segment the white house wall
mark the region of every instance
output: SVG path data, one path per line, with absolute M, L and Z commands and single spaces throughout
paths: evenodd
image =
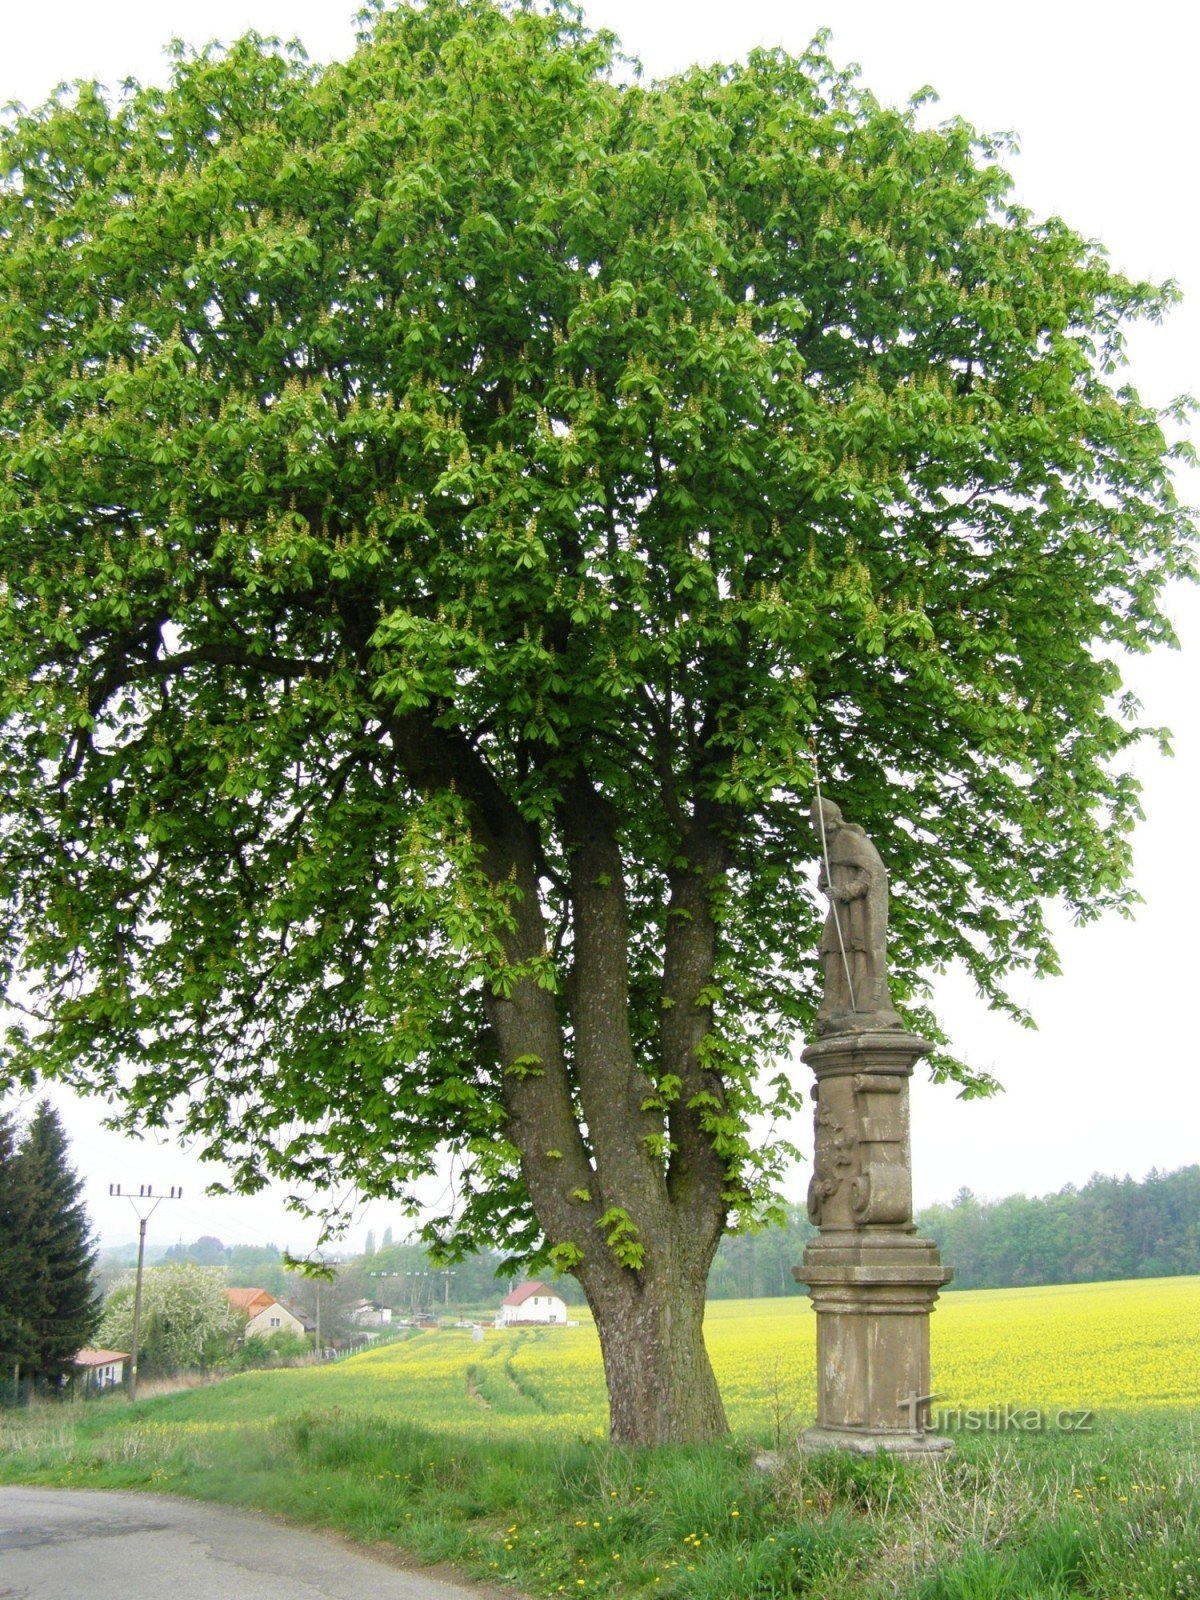
M 284 1332 L 302 1336 L 304 1332 L 303 1324 L 285 1308 L 276 1303 L 268 1307 L 247 1322 L 245 1330 L 245 1337 L 269 1337 Z
M 566 1323 L 566 1307 L 564 1302 L 556 1297 L 534 1297 L 515 1307 L 507 1306 L 502 1308 L 503 1319 L 506 1324 L 517 1323 Z

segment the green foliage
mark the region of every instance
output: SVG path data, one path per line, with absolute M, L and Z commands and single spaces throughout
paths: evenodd
M 752 1148 L 746 1119 L 796 1104 L 775 1064 L 814 1010 L 817 912 L 807 885 L 813 750 L 830 788 L 874 835 L 893 875 L 896 988 L 917 998 L 923 971 L 960 958 L 997 1005 L 1015 968 L 1055 968 L 1041 905 L 1059 896 L 1079 918 L 1127 907 L 1136 709 L 1120 698 L 1119 655 L 1171 640 L 1158 595 L 1191 561 L 1160 420 L 1118 379 L 1124 323 L 1164 313 L 1175 291 L 1127 280 L 1060 220 L 1038 221 L 1011 198 L 1001 142 L 884 107 L 814 46 L 648 85 L 617 81 L 612 38 L 587 31 L 572 8 L 435 0 L 370 12 L 359 52 L 325 71 L 257 37 L 177 61 L 171 85 L 108 100 L 88 85 L 11 120 L 0 149 L 0 762 L 9 808 L 0 836 L 3 971 L 31 992 L 36 1020 L 8 1040 L 8 1071 L 119 1093 L 129 1125 L 179 1120 L 250 1191 L 270 1176 L 320 1188 L 349 1166 L 364 1194 L 404 1194 L 447 1147 L 458 1157 L 457 1243 L 563 1244 L 558 1199 L 587 1190 L 592 1230 L 620 1212 L 656 1251 L 648 1194 L 697 1210 L 697 1174 L 715 1157 L 714 1217 L 762 1209 L 781 1150 Z M 600 992 L 611 1006 L 596 1036 L 627 1039 L 630 1081 L 589 1092 L 577 1007 Z M 626 962 L 617 992 L 580 955 L 588 907 L 614 922 Z M 712 949 L 687 993 L 674 992 L 663 950 L 712 924 Z M 588 816 L 602 816 L 615 853 L 574 883 Z M 596 1108 L 630 1107 L 605 1146 Z M 522 1135 L 548 1106 L 573 1127 Z
M 145 1270 L 143 1277 L 140 1371 L 145 1376 L 205 1368 L 225 1357 L 241 1325 L 226 1299 L 224 1270 L 186 1262 L 162 1265 Z M 127 1274 L 111 1293 L 105 1307 L 99 1335 L 106 1347 L 130 1350 L 135 1290 L 135 1274 Z
M 638 1238 L 639 1231 L 627 1211 L 620 1207 L 611 1207 L 597 1219 L 596 1226 L 603 1231 L 606 1243 L 622 1266 L 633 1269 L 640 1268 L 644 1262 L 645 1248 Z M 555 1263 L 568 1267 L 578 1265 L 583 1258 L 582 1252 L 574 1249 L 569 1256 Z
M 582 1250 L 570 1241 L 564 1241 L 550 1248 L 548 1255 L 551 1263 L 558 1273 L 568 1273 L 585 1259 Z M 630 1265 L 640 1265 L 640 1260 L 625 1262 Z M 630 1250 L 630 1245 L 626 1242 L 625 1249 Z M 610 1235 L 609 1243 L 613 1243 Z
M 100 1304 L 93 1277 L 97 1257 L 88 1217 L 80 1198 L 82 1184 L 69 1164 L 67 1143 L 59 1118 L 48 1102 L 40 1103 L 17 1143 L 13 1121 L 8 1115 L 0 1116 L 0 1359 L 7 1375 L 16 1367 L 33 1380 L 54 1383 L 72 1373 L 74 1354 L 91 1340 L 100 1318 Z
M 357 1293 L 402 1315 L 427 1308 L 494 1308 L 515 1283 L 513 1271 L 499 1251 L 485 1250 L 456 1256 L 452 1265 L 446 1265 L 443 1252 L 434 1252 L 419 1242 L 395 1244 L 388 1241 L 369 1257 L 364 1255 L 345 1264 L 340 1271 L 353 1277 Z M 553 1288 L 568 1304 L 577 1305 L 584 1299 L 578 1283 L 570 1274 L 570 1267 L 577 1264 L 582 1253 L 568 1241 L 548 1253 L 550 1265 L 556 1270 Z
M 792 1277 L 792 1269 L 800 1263 L 806 1245 L 818 1232 L 809 1222 L 803 1206 L 787 1205 L 781 1209 L 781 1214 L 766 1227 L 726 1235 L 720 1243 L 708 1277 L 707 1298 L 711 1300 L 761 1298 L 806 1294 L 807 1290 Z
M 1034 1197 L 1018 1194 L 995 1201 L 981 1200 L 964 1188 L 951 1203 L 928 1206 L 915 1216 L 920 1233 L 937 1241 L 944 1260 L 955 1269 L 953 1289 L 1000 1288 L 1200 1274 L 1200 1168 L 1191 1165 L 1169 1173 L 1151 1172 L 1144 1181 L 1095 1175 L 1080 1190 L 1070 1185 L 1056 1193 Z M 725 1236 L 718 1248 L 708 1280 L 708 1299 L 744 1299 L 806 1293 L 790 1274 L 816 1230 L 807 1220 L 802 1206 L 787 1206 L 781 1219 L 767 1228 Z
M 951 1203 L 928 1206 L 915 1217 L 920 1233 L 937 1240 L 944 1260 L 955 1269 L 953 1289 L 999 1288 L 1200 1274 L 1200 1168 L 1191 1165 L 1170 1173 L 1152 1172 L 1142 1182 L 1095 1175 L 1080 1189 L 1070 1186 L 1047 1196 L 1012 1195 L 998 1201 L 982 1201 L 964 1188 Z M 815 1232 L 801 1206 L 787 1206 L 781 1219 L 762 1230 L 725 1236 L 719 1247 L 708 1279 L 708 1299 L 742 1299 L 806 1293 L 790 1276 Z
M 279 1366 L 290 1363 L 311 1355 L 311 1344 L 306 1336 L 284 1331 L 268 1335 L 255 1335 L 240 1341 L 232 1354 L 220 1364 L 229 1371 L 240 1371 Z

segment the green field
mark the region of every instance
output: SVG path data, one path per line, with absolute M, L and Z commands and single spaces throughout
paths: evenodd
M 934 1381 L 945 1409 L 1014 1405 L 1052 1411 L 1084 1407 L 1097 1413 L 1200 1404 L 1200 1277 L 1030 1289 L 973 1291 L 942 1296 L 932 1320 Z M 606 1405 L 598 1339 L 584 1313 L 580 1326 L 498 1331 L 488 1327 L 478 1344 L 466 1329 L 422 1332 L 328 1368 L 252 1373 L 170 1403 L 173 1421 L 222 1426 L 298 1413 L 315 1405 L 477 1436 L 589 1440 L 605 1433 Z M 733 1429 L 758 1445 L 774 1445 L 812 1420 L 815 1403 L 815 1325 L 807 1296 L 773 1300 L 712 1302 L 705 1331 Z
M 427 1332 L 329 1367 L 258 1373 L 128 1408 L 120 1399 L 6 1416 L 0 1472 L 8 1481 L 164 1488 L 269 1509 L 545 1594 L 669 1595 L 707 1600 L 809 1595 L 957 1600 L 1090 1596 L 1097 1600 L 1196 1600 L 1200 1595 L 1200 1355 L 1200 1278 L 945 1295 L 934 1317 L 934 1382 L 958 1430 L 952 1461 L 935 1468 L 793 1456 L 786 1447 L 813 1411 L 813 1320 L 806 1299 L 714 1303 L 707 1335 L 735 1434 L 728 1447 L 642 1454 L 614 1450 L 604 1442 L 604 1393 L 595 1332 L 586 1321 L 576 1328 Z M 1037 1429 L 1000 1430 L 1005 1405 L 1042 1418 Z M 759 1446 L 784 1447 L 778 1472 L 756 1472 L 751 1459 Z M 1084 1430 L 1058 1426 L 1064 1411 L 1090 1414 Z

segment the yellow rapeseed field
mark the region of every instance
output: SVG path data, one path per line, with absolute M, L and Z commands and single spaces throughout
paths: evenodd
M 933 1379 L 943 1407 L 981 1408 L 1009 1404 L 1046 1410 L 1069 1407 L 1105 1410 L 1200 1403 L 1200 1277 L 944 1294 L 933 1317 Z M 486 1329 L 480 1344 L 465 1329 L 430 1332 L 371 1351 L 320 1375 L 322 1402 L 394 1412 L 436 1429 L 594 1437 L 605 1429 L 606 1406 L 599 1348 L 594 1328 L 585 1319 L 575 1328 Z M 814 1322 L 807 1298 L 713 1302 L 706 1321 L 707 1340 L 731 1422 L 737 1430 L 766 1439 L 810 1421 L 814 1410 Z M 309 1374 L 281 1373 L 261 1376 L 287 1386 Z

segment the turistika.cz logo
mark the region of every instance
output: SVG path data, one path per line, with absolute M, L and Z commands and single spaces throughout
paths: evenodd
M 946 1397 L 936 1394 L 910 1394 L 901 1403 L 913 1432 L 962 1433 L 1003 1433 L 1088 1432 L 1094 1426 L 1095 1412 L 1089 1408 L 1059 1408 L 1048 1410 L 1007 1402 L 978 1407 L 933 1407 L 933 1402 Z

